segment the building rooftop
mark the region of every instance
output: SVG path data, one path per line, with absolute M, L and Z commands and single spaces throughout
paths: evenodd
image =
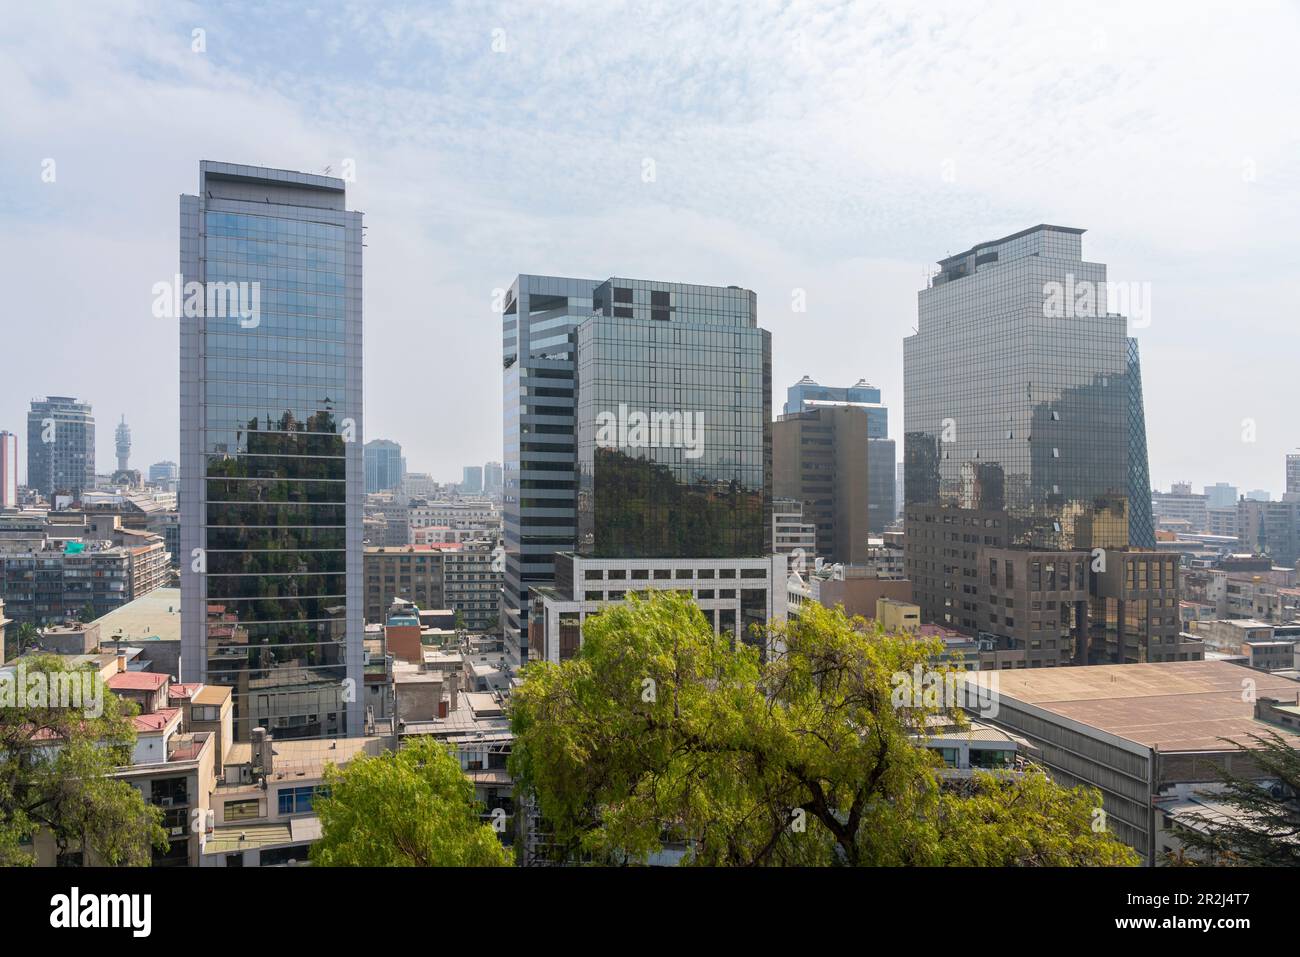
M 323 739 L 272 740 L 272 783 L 289 779 L 297 775 L 321 774 L 326 766 L 331 764 L 342 765 L 359 754 L 380 755 L 386 748 L 386 740 L 378 736 Z M 224 758 L 226 765 L 252 764 L 252 746 L 250 742 L 236 742 L 231 745 Z
M 1264 672 L 1248 670 L 1223 660 L 1181 661 L 968 673 L 965 679 L 989 688 L 990 676 L 996 676 L 998 696 L 1004 701 L 1015 700 L 1144 746 L 1165 751 L 1217 751 L 1229 748 L 1222 738 L 1246 742 L 1247 737 L 1273 727 L 1254 718 L 1254 700 L 1246 692 L 1293 701 L 1300 688 L 1300 682 Z
M 124 671 L 111 675 L 105 682 L 109 688 L 115 691 L 152 691 L 160 688 L 169 681 L 169 676 L 165 674 L 143 671 Z
M 126 641 L 159 640 L 180 640 L 181 626 L 181 593 L 179 588 L 158 588 L 117 608 L 95 621 L 100 627 L 100 639 L 104 644 L 119 640 Z

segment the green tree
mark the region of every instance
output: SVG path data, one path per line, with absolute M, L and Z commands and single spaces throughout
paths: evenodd
M 311 861 L 320 866 L 509 866 L 510 858 L 493 828 L 480 820 L 481 806 L 474 799 L 474 790 L 451 749 L 431 739 L 422 738 L 394 753 L 356 757 L 344 767 L 328 767 L 325 782 L 329 794 L 313 801 L 322 825 L 322 837 L 311 849 Z
M 136 736 L 133 721 L 135 706 L 102 688 L 103 713 L 92 718 L 84 708 L 57 707 L 57 702 L 0 708 L 0 866 L 29 865 L 35 863 L 29 840 L 40 831 L 51 833 L 59 853 L 81 852 L 86 863 L 141 866 L 150 864 L 150 848 L 166 849 L 168 842 L 161 809 L 149 806 L 137 788 L 110 776 L 116 768 L 128 764 Z M 36 674 L 48 683 L 70 670 L 57 655 L 40 655 L 23 659 L 28 682 Z
M 937 757 L 917 743 L 931 720 L 964 720 L 910 695 L 899 701 L 897 676 L 929 668 L 937 645 L 870 630 L 865 621 L 811 604 L 798 619 L 772 630 L 767 663 L 752 647 L 715 634 L 688 596 L 656 592 L 587 620 L 580 654 L 568 662 L 530 664 L 510 708 L 516 739 L 510 764 L 518 786 L 534 793 L 559 856 L 609 863 L 639 863 L 669 846 L 686 849 L 685 862 L 708 865 L 832 865 L 1134 863 L 1133 853 L 1090 826 L 1097 795 L 1062 791 L 1040 774 L 1016 780 L 981 778 L 970 796 L 960 797 L 942 788 Z
M 1204 796 L 1231 807 L 1235 813 L 1228 815 L 1189 814 L 1185 820 L 1191 824 L 1175 824 L 1174 832 L 1186 847 L 1197 854 L 1200 861 L 1216 865 L 1276 866 L 1300 866 L 1300 753 L 1288 739 L 1270 730 L 1264 735 L 1251 735 L 1251 758 L 1258 774 L 1247 777 L 1222 769 L 1217 770 L 1222 789 Z M 1197 863 L 1184 854 L 1168 857 L 1167 864 Z M 1239 748 L 1244 745 L 1224 739 L 1227 743 Z

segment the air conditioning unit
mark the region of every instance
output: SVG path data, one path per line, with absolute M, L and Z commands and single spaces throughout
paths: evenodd
M 173 797 L 164 797 L 160 799 L 160 805 L 164 807 L 169 807 L 173 805 Z
M 172 828 L 170 832 L 171 836 L 175 837 L 177 836 L 181 836 L 185 834 L 185 828 L 182 826 L 178 826 Z

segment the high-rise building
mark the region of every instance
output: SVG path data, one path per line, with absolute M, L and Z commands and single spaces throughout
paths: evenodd
M 868 527 L 871 534 L 880 534 L 897 516 L 896 487 L 896 473 L 897 455 L 894 441 L 888 438 L 888 408 L 881 403 L 881 391 L 863 379 L 849 387 L 830 387 L 821 385 L 805 375 L 799 382 L 788 388 L 784 412 L 787 416 L 826 407 L 855 407 L 863 410 L 866 415 L 869 456 L 866 467 Z
M 179 475 L 177 463 L 167 460 L 150 465 L 148 475 L 149 483 L 166 486 L 176 481 Z
M 528 621 L 531 587 L 554 582 L 554 553 L 576 547 L 576 453 L 574 429 L 574 331 L 579 323 L 592 315 L 592 296 L 600 280 L 519 275 L 507 290 L 502 309 L 504 416 L 503 502 L 505 564 L 502 615 L 506 655 L 514 664 L 528 660 Z
M 124 413 L 115 431 L 115 450 L 117 462 L 117 471 L 129 471 L 129 462 L 131 446 L 131 428 L 126 424 Z
M 1300 451 L 1286 453 L 1286 485 L 1285 492 L 1289 495 L 1300 496 Z
M 27 454 L 28 458 L 27 484 L 50 500 L 56 492 L 68 494 L 78 500 L 83 492 L 95 488 L 95 421 L 91 405 L 66 396 L 50 396 L 43 400 L 32 400 L 28 417 Z
M 404 461 L 400 444 L 386 439 L 376 439 L 365 443 L 363 456 L 366 494 L 389 491 L 396 488 L 401 484 L 404 472 Z
M 484 465 L 483 480 L 484 484 L 483 493 L 489 495 L 501 495 L 503 483 L 503 467 L 501 462 L 489 462 Z
M 0 508 L 17 508 L 17 490 L 18 454 L 17 435 L 7 431 L 0 431 Z
M 1222 482 L 1218 482 L 1211 486 L 1205 486 L 1203 490 L 1207 500 L 1207 507 L 1219 509 L 1228 508 L 1235 509 L 1238 501 L 1238 487 Z
M 465 494 L 481 494 L 483 490 L 483 466 L 463 466 L 463 479 L 461 485 L 461 492 Z
M 1146 468 L 1130 469 L 1138 440 L 1133 403 L 1136 363 L 1123 316 L 1108 312 L 1106 266 L 1082 260 L 1081 229 L 1040 225 L 946 258 L 928 287 L 920 292 L 918 331 L 905 339 L 906 566 L 916 600 L 927 620 L 993 639 L 1000 647 L 1023 650 L 1025 666 L 1048 666 L 1115 655 L 1120 660 L 1167 660 L 1178 655 L 1177 577 L 1161 553 L 1130 550 L 1131 490 Z
M 1127 341 L 1128 425 L 1128 464 L 1129 478 L 1128 487 L 1129 531 L 1128 539 L 1130 547 L 1155 550 L 1155 526 L 1153 517 L 1146 432 L 1139 349 L 1137 339 L 1129 337 Z
M 180 273 L 184 283 L 199 283 L 210 303 L 216 290 L 238 288 L 242 309 L 235 318 L 210 308 L 181 322 L 181 377 L 182 653 L 186 679 L 233 687 L 235 736 L 244 741 L 260 726 L 279 740 L 360 733 L 363 695 L 362 520 L 363 493 L 362 324 L 362 213 L 347 209 L 344 180 L 308 173 L 203 161 L 198 195 L 180 197 Z
M 581 620 L 636 591 L 664 588 L 691 593 L 715 630 L 748 641 L 760 639 L 753 627 L 786 617 L 786 558 L 772 555 L 771 492 L 771 334 L 757 326 L 755 293 L 736 287 L 715 287 L 611 278 L 592 290 L 592 314 L 576 328 L 577 546 L 554 556 L 555 585 L 532 585 L 531 649 L 538 638 L 537 656 L 556 661 L 571 655 L 581 643 Z
M 850 405 L 817 407 L 780 416 L 773 426 L 773 495 L 802 502 L 804 518 L 816 529 L 816 556 L 833 563 L 860 564 L 866 561 L 869 532 L 868 488 L 871 456 L 866 430 L 866 411 Z M 888 462 L 892 474 L 893 461 Z

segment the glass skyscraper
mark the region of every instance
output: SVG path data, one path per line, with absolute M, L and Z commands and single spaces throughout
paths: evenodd
M 401 445 L 390 440 L 376 439 L 365 443 L 363 454 L 366 493 L 373 493 L 391 490 L 400 485 L 403 477 L 403 463 Z
M 1155 549 L 1155 528 L 1152 510 L 1152 503 L 1139 348 L 1137 340 L 1130 337 L 1127 341 L 1128 385 L 1129 389 L 1128 420 L 1129 452 L 1128 462 L 1129 474 L 1129 544 L 1134 548 Z M 1235 497 L 1229 504 L 1235 505 Z
M 257 284 L 260 314 L 229 316 L 211 313 L 181 319 L 182 678 L 233 687 L 236 738 L 247 740 L 253 728 L 265 727 L 275 739 L 359 734 L 362 726 L 362 370 L 361 249 L 362 213 L 347 210 L 344 181 L 320 175 L 205 161 L 200 166 L 200 193 L 180 198 L 181 279 L 211 291 L 217 283 Z
M 32 400 L 28 417 L 27 442 L 27 485 L 38 490 L 49 500 L 56 491 L 69 494 L 79 500 L 82 492 L 94 489 L 96 460 L 95 421 L 91 404 L 66 396 L 49 396 L 44 400 Z
M 593 317 L 578 327 L 578 553 L 601 558 L 754 557 L 771 554 L 771 335 L 757 326 L 755 294 L 749 290 L 611 278 L 594 290 Z
M 905 561 L 916 601 L 926 619 L 985 636 L 1024 655 L 1019 667 L 1049 666 L 1078 661 L 1174 660 L 1190 651 L 1178 645 L 1177 584 L 1166 555 L 1129 549 L 1132 534 L 1142 534 L 1146 483 L 1145 437 L 1136 350 L 1126 334 L 1126 317 L 1109 312 L 1106 266 L 1082 261 L 1081 229 L 1040 225 L 946 258 L 928 287 L 920 292 L 918 332 L 905 339 Z M 1110 560 L 1099 567 L 1094 549 L 1100 549 Z

